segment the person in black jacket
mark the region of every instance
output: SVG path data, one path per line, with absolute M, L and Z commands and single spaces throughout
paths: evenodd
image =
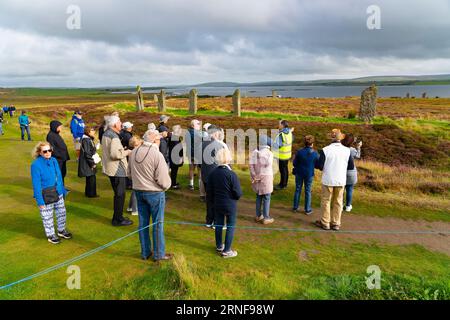
M 179 184 L 177 181 L 178 170 L 183 164 L 183 150 L 182 143 L 183 139 L 181 125 L 175 125 L 172 129 L 172 133 L 170 134 L 168 147 L 169 147 L 170 172 L 171 181 L 172 181 L 171 189 L 179 189 Z
M 86 177 L 85 196 L 89 198 L 93 198 L 98 197 L 96 189 L 96 164 L 93 158 L 93 156 L 98 152 L 94 143 L 94 137 L 95 131 L 93 128 L 85 127 L 83 136 L 81 142 L 80 157 L 78 163 L 78 177 Z
M 53 151 L 52 155 L 57 161 L 61 171 L 63 182 L 67 172 L 66 163 L 70 159 L 68 149 L 66 144 L 60 134 L 62 127 L 62 123 L 56 120 L 50 121 L 50 130 L 47 135 L 46 139 L 52 147 Z
M 214 211 L 216 247 L 217 252 L 224 258 L 231 258 L 237 256 L 237 252 L 231 249 L 236 222 L 237 212 L 237 202 L 243 194 L 241 188 L 240 183 L 238 178 L 229 165 L 232 159 L 229 149 L 223 148 L 217 151 L 216 158 L 218 167 L 210 173 L 207 188 L 207 196 L 208 200 L 214 203 Z M 225 222 L 225 217 L 227 230 L 224 245 L 222 239 L 222 232 Z

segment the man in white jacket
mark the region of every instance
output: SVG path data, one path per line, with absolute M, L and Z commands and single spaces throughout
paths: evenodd
M 315 222 L 316 226 L 320 227 L 326 230 L 332 229 L 336 231 L 340 229 L 341 221 L 341 216 L 343 208 L 343 195 L 346 182 L 346 178 L 347 170 L 352 170 L 354 167 L 353 159 L 350 154 L 350 149 L 342 145 L 340 141 L 345 137 L 339 129 L 333 129 L 331 133 L 332 143 L 319 152 L 320 157 L 318 162 L 316 168 L 323 171 L 322 178 L 322 192 L 321 205 L 322 219 Z

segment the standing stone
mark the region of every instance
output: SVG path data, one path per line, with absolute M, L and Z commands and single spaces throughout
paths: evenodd
M 144 109 L 144 100 L 142 91 L 140 86 L 138 84 L 137 89 L 136 107 L 136 111 L 143 111 Z
M 156 104 L 158 101 L 158 94 L 153 94 L 153 100 Z
M 191 89 L 189 93 L 189 113 L 192 114 L 196 114 L 197 112 L 197 101 L 198 91 L 195 89 Z
M 272 90 L 272 98 L 277 98 L 277 91 L 276 90 Z
M 361 119 L 366 122 L 370 122 L 375 115 L 376 113 L 377 91 L 377 86 L 373 85 L 362 91 L 361 97 L 359 116 L 360 118 Z
M 409 91 L 406 95 L 406 98 L 409 99 L 410 98 L 410 94 Z
M 164 112 L 166 111 L 166 107 L 165 92 L 166 91 L 162 90 L 161 91 L 158 97 L 158 111 L 160 112 Z
M 422 95 L 422 98 L 425 98 L 423 99 L 427 98 L 427 94 L 425 91 Z
M 240 90 L 238 89 L 236 89 L 234 93 L 232 98 L 233 102 L 233 111 L 235 116 L 240 117 L 241 115 L 241 97 Z

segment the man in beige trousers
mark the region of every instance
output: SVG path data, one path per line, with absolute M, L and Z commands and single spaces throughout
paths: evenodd
M 316 168 L 323 171 L 322 178 L 322 189 L 321 208 L 322 216 L 321 220 L 316 221 L 315 225 L 323 229 L 328 230 L 332 229 L 336 231 L 340 229 L 341 221 L 341 216 L 343 208 L 343 195 L 346 182 L 346 178 L 347 170 L 352 170 L 354 167 L 353 159 L 350 154 L 350 149 L 342 145 L 340 141 L 345 137 L 339 129 L 333 129 L 330 135 L 332 143 L 319 152 L 319 159 Z

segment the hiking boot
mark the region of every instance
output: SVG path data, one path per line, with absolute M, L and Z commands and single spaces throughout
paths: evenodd
M 53 235 L 47 238 L 49 240 L 47 241 L 53 244 L 59 244 L 61 241 L 59 237 L 55 235 Z
M 325 225 L 319 220 L 315 221 L 314 225 L 325 230 L 330 230 L 330 227 Z
M 269 219 L 264 219 L 262 223 L 265 225 L 270 224 L 271 224 L 275 221 L 274 220 L 273 218 L 267 218 Z
M 262 214 L 261 216 L 255 217 L 255 222 L 261 222 L 265 219 L 264 218 Z
M 58 236 L 63 238 L 66 239 L 70 239 L 72 238 L 72 234 L 67 231 L 68 230 L 64 230 L 62 231 L 58 231 Z
M 232 258 L 237 256 L 238 255 L 237 251 L 236 251 L 231 250 L 227 252 L 222 252 L 221 255 L 223 258 Z

